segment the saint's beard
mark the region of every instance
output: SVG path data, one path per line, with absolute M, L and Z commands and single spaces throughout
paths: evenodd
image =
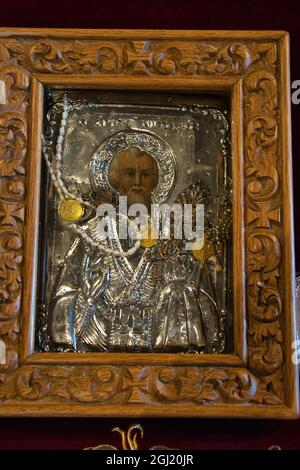
M 129 207 L 134 204 L 142 204 L 146 206 L 148 210 L 149 209 L 151 204 L 151 194 L 143 190 L 139 191 L 129 191 L 127 194 L 127 203 L 128 207 Z

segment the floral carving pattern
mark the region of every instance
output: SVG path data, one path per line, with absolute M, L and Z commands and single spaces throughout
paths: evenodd
M 249 337 L 248 341 L 250 370 L 261 379 L 260 388 L 260 401 L 268 403 L 281 403 L 284 398 L 283 394 L 282 371 L 283 358 L 281 318 L 282 312 L 282 303 L 279 287 L 281 256 L 281 245 L 277 234 L 280 222 L 280 204 L 278 198 L 280 194 L 279 177 L 277 166 L 278 137 L 277 116 L 278 101 L 277 92 L 277 84 L 275 76 L 267 71 L 255 71 L 248 74 L 244 81 L 246 124 L 245 132 L 246 136 L 245 148 L 246 156 L 246 179 L 247 215 L 249 227 L 247 245 L 248 281 L 247 289 L 249 324 Z
M 22 277 L 21 271 L 25 205 L 24 201 L 25 195 L 25 160 L 27 145 L 27 118 L 29 75 L 24 69 L 20 68 L 4 46 L 0 44 L 0 79 L 4 85 L 4 99 L 0 107 L 0 240 L 0 338 L 5 343 L 6 355 L 5 364 L 0 365 L 0 369 L 15 369 L 18 365 L 18 349 L 20 325 L 19 315 L 21 303 Z
M 233 369 L 214 368 L 180 367 L 150 367 L 143 370 L 139 378 L 146 383 L 139 388 L 144 401 L 155 401 L 159 403 L 188 403 L 192 402 L 204 405 L 218 403 L 246 403 L 252 400 L 256 393 L 257 387 L 257 380 L 253 375 L 244 369 L 233 368 Z
M 208 75 L 231 75 L 242 74 L 250 67 L 273 68 L 276 58 L 276 46 L 273 42 L 257 43 L 249 41 L 245 43 L 214 41 L 207 42 L 199 41 L 176 41 L 176 45 L 168 40 L 136 41 L 117 40 L 113 41 L 101 40 L 74 40 L 64 41 L 45 39 L 25 39 L 21 41 L 17 39 L 2 39 L 1 44 L 5 55 L 12 57 L 17 63 L 31 72 L 45 73 L 82 74 L 104 74 L 109 75 L 124 74 L 175 75 L 191 76 Z
M 91 403 L 95 402 L 99 403 L 112 402 L 124 403 L 129 401 L 131 395 L 132 387 L 125 384 L 125 380 L 130 381 L 132 378 L 130 372 L 124 367 L 84 367 L 35 367 L 21 368 L 17 374 L 11 375 L 10 382 L 6 382 L 0 386 L 0 398 L 4 400 L 16 397 L 26 401 L 34 401 L 41 400 L 47 397 L 61 402 L 73 400 L 79 402 Z
M 219 403 L 247 403 L 255 397 L 257 389 L 257 379 L 250 373 L 243 369 L 228 369 L 189 367 L 145 367 L 141 371 L 137 367 L 130 371 L 125 367 L 102 366 L 97 368 L 92 366 L 84 367 L 32 367 L 22 368 L 16 374 L 12 374 L 8 382 L 0 384 L 0 399 L 4 401 L 15 397 L 27 401 L 38 401 L 47 398 L 52 402 L 67 402 L 71 400 L 84 403 L 130 403 L 134 387 L 138 390 L 134 403 L 193 403 L 205 405 Z

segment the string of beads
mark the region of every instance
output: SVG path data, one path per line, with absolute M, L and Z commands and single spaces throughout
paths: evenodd
M 55 168 L 54 170 L 48 155 L 45 140 L 43 137 L 42 140 L 43 155 L 48 169 L 51 180 L 56 190 L 61 201 L 70 199 L 76 201 L 83 206 L 93 208 L 94 206 L 88 201 L 84 200 L 80 197 L 69 192 L 63 180 L 61 170 L 63 151 L 63 146 L 66 133 L 67 121 L 68 123 L 69 108 L 67 95 L 64 95 L 64 107 L 61 120 L 58 139 L 57 139 L 55 159 Z M 74 231 L 84 239 L 91 247 L 99 249 L 108 254 L 118 257 L 131 257 L 139 248 L 141 243 L 139 238 L 131 248 L 126 251 L 120 250 L 115 250 L 108 247 L 91 237 L 82 226 L 72 223 L 70 225 Z

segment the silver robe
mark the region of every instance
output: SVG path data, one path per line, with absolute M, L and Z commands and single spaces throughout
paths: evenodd
M 137 352 L 160 352 L 177 351 L 218 352 L 220 329 L 217 304 L 208 287 L 204 270 L 209 270 L 208 274 L 212 279 L 215 274 L 213 263 L 205 263 L 195 260 L 189 252 L 179 252 L 166 259 L 158 256 L 157 245 L 146 249 L 140 248 L 131 258 L 116 257 L 91 248 L 82 239 L 77 238 L 66 256 L 65 263 L 60 273 L 50 306 L 50 337 L 56 343 L 70 346 L 75 350 L 82 351 L 87 350 Z M 107 246 L 120 250 L 120 241 L 107 239 Z M 89 229 L 93 232 L 94 222 L 91 220 Z

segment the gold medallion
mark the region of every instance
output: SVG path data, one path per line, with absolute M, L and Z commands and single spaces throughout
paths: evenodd
M 84 209 L 81 203 L 74 199 L 65 199 L 59 204 L 58 213 L 61 218 L 65 221 L 70 222 L 75 222 L 81 219 L 84 213 Z
M 205 241 L 202 247 L 203 248 L 197 249 L 197 244 L 193 250 L 193 256 L 197 259 L 203 261 L 205 261 L 214 256 L 214 252 L 213 245 L 211 242 L 207 241 Z
M 158 238 L 156 233 L 150 223 L 146 226 L 142 226 L 140 230 L 141 236 L 140 245 L 145 248 L 150 248 L 156 244 L 157 244 Z

